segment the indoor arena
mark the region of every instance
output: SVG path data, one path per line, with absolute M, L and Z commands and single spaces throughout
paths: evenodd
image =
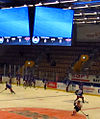
M 0 0 L 0 119 L 100 119 L 100 25 L 100 0 Z

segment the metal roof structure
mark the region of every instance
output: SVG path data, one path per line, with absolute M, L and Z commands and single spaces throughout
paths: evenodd
M 9 7 L 18 7 L 27 5 L 28 6 L 44 6 L 53 7 L 67 9 L 73 9 L 74 11 L 74 23 L 100 23 L 100 0 L 0 0 L 0 8 Z

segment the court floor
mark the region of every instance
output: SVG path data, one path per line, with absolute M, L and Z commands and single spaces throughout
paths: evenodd
M 96 96 L 84 95 L 86 101 L 83 105 L 82 111 L 86 114 L 90 115 L 88 116 L 83 116 L 85 115 L 81 112 L 80 112 L 75 116 L 71 116 L 73 109 L 73 101 L 75 100 L 76 96 L 75 94 L 62 91 L 53 90 L 49 89 L 45 90 L 42 88 L 29 88 L 31 87 L 26 88 L 26 89 L 21 86 L 19 86 L 13 85 L 13 90 L 17 93 L 15 94 L 11 94 L 9 90 L 6 90 L 2 92 L 0 92 L 0 119 L 39 119 L 100 119 L 100 97 L 98 96 Z M 1 91 L 5 88 L 5 84 L 0 84 L 0 91 Z M 15 115 L 19 115 L 20 116 L 15 116 Z M 12 115 L 9 115 L 10 114 Z

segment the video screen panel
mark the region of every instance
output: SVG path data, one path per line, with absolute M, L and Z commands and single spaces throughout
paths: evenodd
M 73 21 L 73 17 L 74 11 L 72 10 L 66 10 L 58 8 L 54 8 L 48 7 L 39 6 L 35 8 L 35 15 L 34 22 L 33 33 L 32 44 L 35 45 L 50 45 L 67 46 L 71 46 L 72 40 L 72 31 Z
M 100 44 L 100 24 L 77 24 L 77 42 L 89 42 L 93 43 L 94 42 L 99 42 Z
M 5 9 L 1 9 L 0 12 L 0 44 L 5 45 L 30 45 L 30 40 L 29 25 L 28 7 L 21 7 L 19 8 L 15 8 Z

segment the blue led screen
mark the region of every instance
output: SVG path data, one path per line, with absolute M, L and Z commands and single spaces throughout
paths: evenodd
M 35 19 L 34 23 L 33 36 L 37 36 L 52 37 L 59 37 L 72 38 L 72 33 L 73 17 L 74 11 L 72 10 L 65 10 L 57 8 L 42 7 L 42 6 L 40 7 L 36 7 L 35 12 Z
M 15 36 L 13 37 L 20 36 L 30 36 L 29 31 L 29 23 L 28 12 L 28 8 L 26 7 L 20 7 L 22 8 L 17 8 L 5 9 L 1 9 L 0 12 L 0 37 L 11 37 Z

